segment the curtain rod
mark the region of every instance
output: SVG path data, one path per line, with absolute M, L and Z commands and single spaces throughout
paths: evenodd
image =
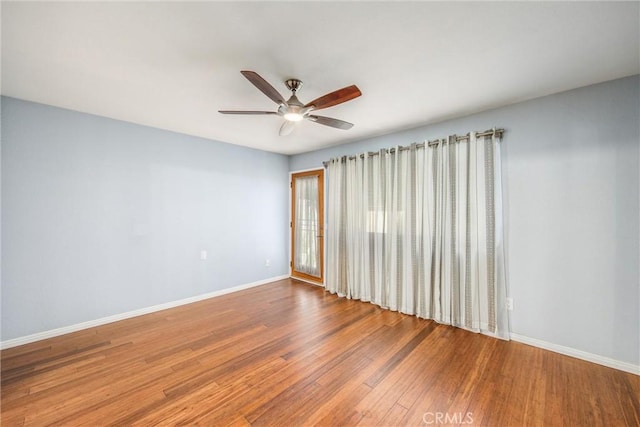
M 455 138 L 455 142 L 467 140 L 470 138 L 470 132 L 465 135 L 458 136 L 456 135 L 451 135 L 447 138 L 436 139 L 415 144 L 416 148 L 424 148 L 425 145 L 430 146 L 448 142 L 449 138 Z M 494 128 L 481 132 L 476 132 L 477 137 L 489 136 L 492 135 L 501 139 L 505 129 L 501 128 L 498 129 Z M 409 150 L 412 146 L 398 146 L 399 151 Z M 352 156 L 344 156 L 341 158 L 352 160 L 357 158 L 359 156 L 356 155 Z M 371 156 L 380 155 L 380 150 L 375 152 L 368 152 L 367 154 Z M 387 153 L 395 153 L 397 148 L 386 149 Z M 329 164 L 330 161 L 324 161 L 322 165 L 326 168 Z M 365 157 L 365 153 L 359 155 L 360 159 Z

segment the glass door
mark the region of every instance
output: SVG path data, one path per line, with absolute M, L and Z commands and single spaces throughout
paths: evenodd
M 292 210 L 291 233 L 292 244 L 291 276 L 319 284 L 323 284 L 323 254 L 324 250 L 323 225 L 324 214 L 323 209 L 323 199 L 324 169 L 297 173 L 292 174 L 291 190 Z

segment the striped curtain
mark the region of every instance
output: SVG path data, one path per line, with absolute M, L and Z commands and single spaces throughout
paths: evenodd
M 509 339 L 502 230 L 502 205 L 500 159 L 500 146 L 496 135 L 478 137 L 472 132 L 468 139 L 460 141 L 454 136 L 433 145 L 415 145 L 356 156 L 332 159 L 328 164 L 327 290 L 340 296 L 372 302 L 382 307 L 505 339 Z

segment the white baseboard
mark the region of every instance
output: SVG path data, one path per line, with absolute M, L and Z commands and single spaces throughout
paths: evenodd
M 89 321 L 8 340 L 0 342 L 0 349 L 5 349 L 38 341 L 93 327 L 175 307 L 259 286 L 272 282 L 289 278 L 287 274 L 233 287 L 174 301 Z M 640 376 L 640 366 L 568 347 L 517 334 L 511 332 L 510 336 L 511 340 L 576 358 L 634 374 Z
M 637 375 L 640 375 L 640 365 L 635 365 L 631 363 L 619 361 L 614 359 L 559 345 L 551 343 L 541 340 L 524 336 L 517 334 L 511 333 L 510 336 L 512 340 L 536 347 L 573 357 L 598 364 L 616 369 Z
M 277 281 L 289 278 L 287 274 L 233 287 L 174 301 L 110 316 L 76 324 L 33 334 L 0 342 L 0 349 L 5 349 L 22 345 L 74 332 L 85 329 L 110 323 L 134 317 L 171 308 L 231 293 Z

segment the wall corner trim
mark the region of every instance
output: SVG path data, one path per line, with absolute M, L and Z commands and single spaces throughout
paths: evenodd
M 636 365 L 631 363 L 621 361 L 607 357 L 548 342 L 541 340 L 513 333 L 511 333 L 510 336 L 511 340 L 536 347 L 583 360 L 637 375 L 640 375 L 640 365 Z
M 37 333 L 0 342 L 0 349 L 6 349 L 70 333 L 126 319 L 155 312 L 212 298 L 262 285 L 273 282 L 289 278 L 288 274 L 249 283 L 194 296 L 179 300 L 173 301 L 114 315 L 67 326 Z

